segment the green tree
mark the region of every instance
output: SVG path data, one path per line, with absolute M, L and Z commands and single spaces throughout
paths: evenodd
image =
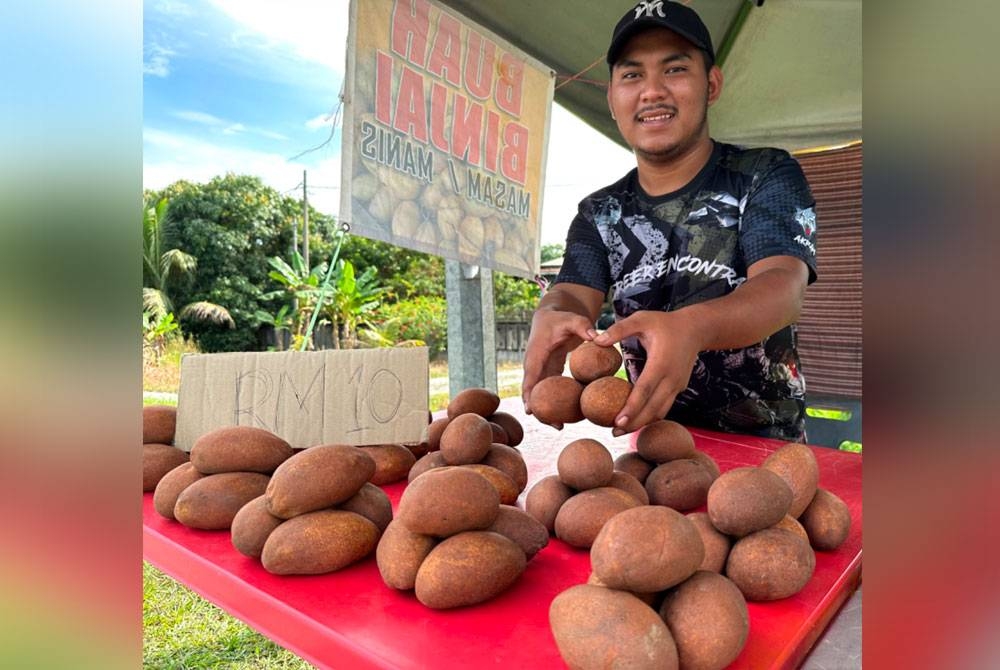
M 358 276 L 351 261 L 340 259 L 331 284 L 332 295 L 324 301 L 324 312 L 333 327 L 334 343 L 337 348 L 356 348 L 358 344 L 358 326 L 368 326 L 375 311 L 379 306 L 381 297 L 385 292 L 385 288 L 379 285 L 376 268 L 370 265 Z

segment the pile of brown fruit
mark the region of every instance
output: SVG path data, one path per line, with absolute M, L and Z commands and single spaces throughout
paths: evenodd
M 143 408 L 142 419 L 143 441 L 143 492 L 153 491 L 160 480 L 167 472 L 189 460 L 187 452 L 173 446 L 176 424 L 176 407 L 164 405 L 150 405 Z
M 560 374 L 540 380 L 531 391 L 530 406 L 532 414 L 540 421 L 547 424 L 559 425 L 578 422 L 585 418 L 599 426 L 612 427 L 615 418 L 624 406 L 632 387 L 628 381 L 615 376 L 622 364 L 622 354 L 614 347 L 604 347 L 588 342 L 583 342 L 570 353 L 568 362 L 571 378 Z

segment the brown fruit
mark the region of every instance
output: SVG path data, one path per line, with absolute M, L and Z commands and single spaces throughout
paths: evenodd
M 382 578 L 386 585 L 399 590 L 413 589 L 419 567 L 439 540 L 430 536 L 414 533 L 397 520 L 393 520 L 383 533 L 376 550 L 376 562 Z
M 717 530 L 711 522 L 706 512 L 695 512 L 687 515 L 701 537 L 705 551 L 704 558 L 698 569 L 719 573 L 723 571 L 732 543 L 731 538 Z
M 711 474 L 697 461 L 685 458 L 662 463 L 652 470 L 646 479 L 645 486 L 651 504 L 669 507 L 682 512 L 696 508 L 705 504 L 708 492 L 712 482 Z
M 415 582 L 415 593 L 418 600 L 427 607 L 442 609 L 472 605 L 492 599 L 510 587 L 524 571 L 526 564 L 525 552 L 514 542 L 501 534 L 485 531 L 467 531 L 447 538 L 435 546 L 420 565 Z
M 528 480 L 527 467 L 523 457 L 516 449 L 505 445 L 493 443 L 482 464 L 497 468 L 506 474 L 514 481 L 519 493 L 526 488 Z
M 530 394 L 529 405 L 530 411 L 538 421 L 548 424 L 567 424 L 581 421 L 584 417 L 580 407 L 580 397 L 585 387 L 571 377 L 559 376 L 552 376 L 541 380 L 535 385 Z
M 446 462 L 451 465 L 460 465 L 480 462 L 486 456 L 492 444 L 492 431 L 488 421 L 480 415 L 472 413 L 467 413 L 453 417 L 441 435 L 440 444 L 440 450 Z
M 594 585 L 580 584 L 571 587 L 554 597 L 549 609 L 549 622 L 560 654 L 568 666 L 575 669 L 620 668 L 655 668 L 659 670 L 678 670 L 677 648 L 667 626 L 655 610 L 631 593 Z
M 175 437 L 176 421 L 176 407 L 165 405 L 149 405 L 143 407 L 142 416 L 143 440 L 144 444 L 156 443 L 172 445 Z
M 492 443 L 504 444 L 504 445 L 508 444 L 509 440 L 505 430 L 500 425 L 490 421 L 488 421 L 492 432 Z
M 615 419 L 624 406 L 632 389 L 632 384 L 624 379 L 612 376 L 607 376 L 596 380 L 586 385 L 580 397 L 580 407 L 585 418 L 597 425 L 605 427 L 612 427 Z
M 776 524 L 788 511 L 792 498 L 791 490 L 780 476 L 767 469 L 756 467 L 738 467 L 723 474 L 711 484 L 707 498 L 707 511 L 714 526 L 723 533 L 740 537 Z
M 775 600 L 788 597 L 797 593 L 807 584 L 815 569 L 815 555 L 810 546 L 794 533 L 782 528 L 768 528 L 750 534 L 736 541 L 731 549 L 726 566 L 726 575 L 736 584 L 747 600 L 760 601 Z
M 656 464 L 646 460 L 636 452 L 629 451 L 622 454 L 615 459 L 614 464 L 614 470 L 621 471 L 630 474 L 643 484 L 650 473 Z
M 845 502 L 834 494 L 824 489 L 818 488 L 814 497 L 799 519 L 808 535 L 810 544 L 817 549 L 826 551 L 835 549 L 841 545 L 849 535 L 851 523 L 850 511 Z
M 817 491 L 819 479 L 819 467 L 813 451 L 809 446 L 799 443 L 787 443 L 768 456 L 760 466 L 778 474 L 783 479 L 792 491 L 793 497 L 788 514 L 793 517 L 798 518 L 809 504 Z
M 500 402 L 499 396 L 491 390 L 483 388 L 469 388 L 460 392 L 450 400 L 447 409 L 448 418 L 453 419 L 462 414 L 473 413 L 482 417 L 488 417 L 498 410 Z
M 375 470 L 369 482 L 377 486 L 389 484 L 406 479 L 411 468 L 416 463 L 416 458 L 410 450 L 398 444 L 384 444 L 359 447 L 366 453 L 373 458 L 375 465 Z
M 568 361 L 571 376 L 585 385 L 601 377 L 612 376 L 618 371 L 622 364 L 623 359 L 621 353 L 613 346 L 600 346 L 589 341 L 585 341 L 570 353 Z
M 786 529 L 796 534 L 807 543 L 810 543 L 810 539 L 807 532 L 800 522 L 791 516 L 787 514 L 779 521 L 773 527 Z
M 606 447 L 595 439 L 581 438 L 571 442 L 562 449 L 557 459 L 557 468 L 559 476 L 563 483 L 572 488 L 580 491 L 608 485 L 612 477 L 614 464 L 612 456 Z
M 196 469 L 192 463 L 188 462 L 176 467 L 164 475 L 156 485 L 153 496 L 154 509 L 162 516 L 168 519 L 175 520 L 174 509 L 179 495 L 186 487 L 205 476 Z
M 515 542 L 525 553 L 527 560 L 531 560 L 535 554 L 547 545 L 549 540 L 549 534 L 546 528 L 535 518 L 519 508 L 509 505 L 501 504 L 497 520 L 486 530 L 498 533 Z
M 262 473 L 246 472 L 229 472 L 208 475 L 186 486 L 177 498 L 174 509 L 174 519 L 189 527 L 207 530 L 229 529 L 237 512 L 249 501 L 263 494 L 268 484 L 268 476 Z
M 258 472 L 270 474 L 283 462 L 293 455 L 293 449 L 285 440 L 266 430 L 250 426 L 227 426 L 210 431 L 198 438 L 191 448 L 190 459 L 197 469 L 206 475 L 225 472 Z
M 233 545 L 240 553 L 253 558 L 260 558 L 264 545 L 271 532 L 281 524 L 284 520 L 274 516 L 267 511 L 265 496 L 261 495 L 247 502 L 235 515 L 231 524 L 231 540 Z
M 498 411 L 486 418 L 490 421 L 497 424 L 503 428 L 508 437 L 508 445 L 512 447 L 518 446 L 523 440 L 524 434 L 522 425 L 517 418 L 506 412 Z
M 571 545 L 581 548 L 590 548 L 604 524 L 615 515 L 625 510 L 639 505 L 639 501 L 629 494 L 619 489 L 611 487 L 601 487 L 580 492 L 572 496 L 561 506 L 555 520 L 555 533 L 557 537 Z
M 625 472 L 614 471 L 608 486 L 620 489 L 636 498 L 639 503 L 643 505 L 650 504 L 648 493 L 642 484 L 633 476 Z
M 607 521 L 593 542 L 590 553 L 593 572 L 607 587 L 636 592 L 650 593 L 664 590 L 681 582 L 694 574 L 704 557 L 704 549 L 700 535 L 690 520 L 674 510 L 660 506 L 638 506 L 618 513 Z
M 713 482 L 720 476 L 721 472 L 719 467 L 715 460 L 711 456 L 704 452 L 696 449 L 691 458 L 700 463 L 709 471 Z
M 690 458 L 694 455 L 695 449 L 694 439 L 689 431 L 682 425 L 674 421 L 664 419 L 653 422 L 642 428 L 636 440 L 636 452 L 649 462 L 662 463 L 681 458 Z
M 374 523 L 380 533 L 384 531 L 393 518 L 392 506 L 388 496 L 381 488 L 369 482 L 364 484 L 356 494 L 338 506 L 341 510 L 353 512 L 366 518 Z
M 501 505 L 512 505 L 516 502 L 520 492 L 513 480 L 504 472 L 496 468 L 480 463 L 462 465 L 457 467 L 468 468 L 478 473 L 488 480 L 498 493 Z
M 411 482 L 418 476 L 431 469 L 447 466 L 446 461 L 440 451 L 433 451 L 418 459 L 411 468 L 408 474 L 408 481 Z
M 274 574 L 320 574 L 339 570 L 360 560 L 370 554 L 377 546 L 379 535 L 378 529 L 371 521 L 355 513 L 341 510 L 325 509 L 299 515 L 284 522 L 271 533 L 264 545 L 261 560 L 264 568 Z
M 715 572 L 699 571 L 680 585 L 668 592 L 660 608 L 660 614 L 670 630 L 676 644 L 681 667 L 693 670 L 721 670 L 735 660 L 746 644 L 750 627 L 748 607 L 741 592 L 731 580 Z
M 143 445 L 143 456 L 142 460 L 143 474 L 143 492 L 153 491 L 163 476 L 178 466 L 189 461 L 188 453 L 178 448 L 168 444 L 149 443 Z
M 493 485 L 483 476 L 470 469 L 461 467 L 447 467 L 432 469 L 413 480 L 401 495 L 397 510 L 397 518 L 413 532 L 440 537 L 447 537 L 466 530 L 480 530 L 488 527 L 496 520 L 500 503 L 500 497 Z
M 358 447 L 332 444 L 311 447 L 295 454 L 276 469 L 267 488 L 268 510 L 277 517 L 288 519 L 303 514 L 340 504 L 356 494 L 375 472 L 375 461 L 371 456 Z
M 543 478 L 534 484 L 528 492 L 525 499 L 525 511 L 544 525 L 549 533 L 554 533 L 555 520 L 562 505 L 573 496 L 574 491 L 564 484 L 557 475 L 551 475 Z
M 446 417 L 442 417 L 431 422 L 428 427 L 426 441 L 428 445 L 428 451 L 433 452 L 440 449 L 440 441 L 441 435 L 451 420 Z

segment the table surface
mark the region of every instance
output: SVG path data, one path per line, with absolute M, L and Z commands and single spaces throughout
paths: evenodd
M 383 584 L 373 556 L 338 572 L 311 576 L 277 576 L 264 571 L 259 561 L 242 555 L 232 547 L 229 532 L 191 529 L 157 515 L 149 492 L 143 499 L 143 558 L 279 644 L 319 667 L 424 668 L 464 668 L 475 666 L 522 668 L 564 667 L 549 628 L 548 609 L 553 598 L 568 587 L 586 582 L 590 572 L 589 551 L 569 546 L 555 538 L 531 560 L 518 582 L 501 596 L 480 605 L 452 610 L 431 610 L 418 602 L 412 592 L 399 592 Z M 816 573 L 804 589 L 791 598 L 765 603 L 748 603 L 751 627 L 747 645 L 730 668 L 797 668 L 841 607 L 855 591 L 861 580 L 862 528 L 861 455 L 814 447 L 820 469 L 820 485 L 841 497 L 851 510 L 852 526 L 848 539 L 834 552 L 816 552 Z M 524 415 L 519 399 L 505 399 L 500 408 L 517 416 L 525 427 L 525 439 L 519 447 L 529 468 L 529 486 L 554 472 L 558 452 L 573 439 L 587 436 L 601 441 L 616 456 L 631 448 L 628 436 L 613 438 L 610 431 L 582 421 L 558 431 Z M 782 442 L 692 429 L 697 447 L 715 458 L 723 472 L 743 465 L 757 465 Z M 395 509 L 406 482 L 383 486 Z M 851 639 L 845 648 L 856 649 L 860 646 Z M 840 650 L 842 641 L 835 641 L 831 648 Z

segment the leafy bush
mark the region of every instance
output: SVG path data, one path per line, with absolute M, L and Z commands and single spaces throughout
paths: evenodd
M 433 359 L 443 353 L 447 345 L 447 306 L 444 298 L 432 296 L 419 296 L 392 304 L 382 304 L 373 320 L 385 336 L 395 343 L 420 340 L 429 348 L 429 356 Z

